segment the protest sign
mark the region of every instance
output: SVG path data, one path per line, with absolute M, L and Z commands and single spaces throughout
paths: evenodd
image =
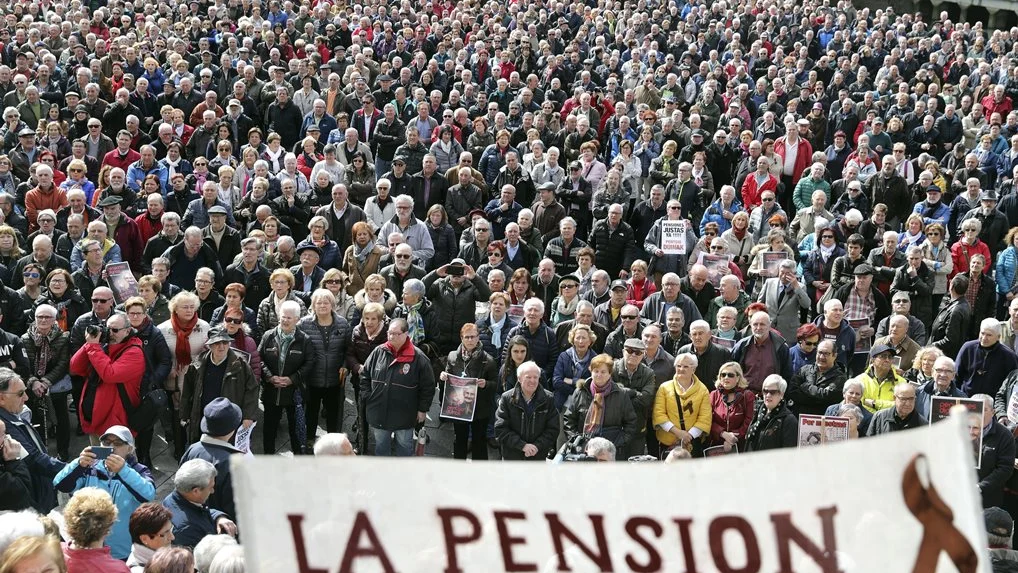
M 441 405 L 441 417 L 469 422 L 473 420 L 476 408 L 478 385 L 477 379 L 449 375 L 445 382 Z
M 932 424 L 947 419 L 951 415 L 953 407 L 960 405 L 964 407 L 969 414 L 965 423 L 970 432 L 973 451 L 977 469 L 981 464 L 983 415 L 985 403 L 979 399 L 944 396 L 932 396 L 931 401 L 929 423 Z
M 859 333 L 859 329 L 870 326 L 870 318 L 857 319 L 849 320 L 849 325 L 856 331 L 856 337 L 855 354 L 868 354 L 872 346 L 872 335 L 864 337 Z
M 662 571 L 826 572 L 873 571 L 957 571 L 989 573 L 985 527 L 974 473 L 967 462 L 970 450 L 961 419 L 947 423 L 819 448 L 787 449 L 665 464 L 551 464 L 506 462 L 498 466 L 436 459 L 274 457 L 230 458 L 239 522 L 248 573 L 424 572 L 559 571 L 639 572 Z M 745 491 L 748 476 L 757 495 L 687 495 L 677 499 L 667 484 L 709 484 L 713 492 Z M 657 484 L 661 487 L 636 487 L 632 484 Z
M 730 273 L 729 263 L 731 260 L 731 255 L 713 255 L 701 252 L 698 258 L 698 262 L 707 268 L 708 274 L 708 278 L 712 284 L 716 287 L 720 285 L 720 278 Z
M 811 415 L 803 414 L 799 416 L 798 443 L 799 447 L 807 447 L 849 440 L 850 419 L 845 417 Z
M 139 295 L 138 284 L 131 270 L 128 262 L 121 262 L 117 263 L 109 263 L 106 267 L 110 287 L 113 292 L 116 303 L 121 304 L 129 298 Z
M 778 277 L 779 271 L 780 263 L 788 258 L 786 253 L 783 251 L 767 251 L 762 253 L 762 269 L 760 275 L 763 277 Z
M 686 238 L 687 222 L 683 220 L 672 221 L 668 220 L 661 220 L 661 250 L 667 255 L 681 255 L 687 252 Z

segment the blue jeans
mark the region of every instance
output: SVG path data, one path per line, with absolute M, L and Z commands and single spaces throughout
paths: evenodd
M 375 443 L 375 456 L 385 456 L 408 457 L 413 455 L 414 444 L 412 428 L 391 431 L 377 428 L 371 428 L 372 433 Z M 393 451 L 393 436 L 395 436 L 395 451 Z
M 388 172 L 391 168 L 391 161 L 389 161 L 376 157 L 374 165 L 375 167 L 376 180 L 381 179 L 384 174 Z

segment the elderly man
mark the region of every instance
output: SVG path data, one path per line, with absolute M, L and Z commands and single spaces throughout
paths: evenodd
M 96 241 L 100 244 L 102 250 L 104 263 L 113 263 L 122 261 L 121 251 L 120 246 L 108 237 L 108 226 L 103 222 L 99 220 L 94 220 L 88 224 L 87 231 L 87 238 Z M 82 266 L 84 257 L 80 247 L 85 241 L 84 239 L 76 244 L 71 253 L 70 266 L 72 272 L 78 269 Z
M 1010 430 L 995 420 L 992 396 L 984 394 L 977 394 L 971 397 L 983 401 L 981 462 L 978 471 L 978 486 L 981 494 L 984 508 L 1003 505 L 1005 485 L 1014 471 L 1015 459 L 1015 439 Z
M 848 372 L 855 352 L 856 340 L 856 333 L 844 316 L 844 308 L 842 302 L 836 298 L 828 301 L 824 304 L 823 315 L 816 318 L 814 323 L 820 330 L 821 336 L 834 342 L 836 354 L 835 358 L 841 368 Z
M 38 183 L 36 187 L 29 190 L 24 198 L 26 211 L 25 215 L 28 220 L 28 232 L 34 232 L 39 228 L 37 217 L 40 210 L 51 209 L 55 212 L 68 205 L 66 192 L 55 185 L 53 181 L 53 168 L 44 164 L 38 166 L 36 170 L 36 179 Z
M 397 317 L 388 324 L 388 342 L 375 348 L 366 359 L 360 378 L 361 396 L 366 398 L 365 412 L 375 443 L 375 456 L 410 456 L 412 452 L 414 427 L 424 422 L 431 405 L 436 387 L 431 363 L 421 350 L 410 340 L 409 326 L 406 320 Z
M 708 322 L 714 327 L 718 326 L 717 313 L 722 307 L 731 307 L 738 310 L 736 328 L 742 330 L 747 325 L 747 318 L 744 311 L 747 306 L 752 302 L 750 298 L 740 287 L 740 279 L 732 274 L 727 274 L 720 279 L 719 295 L 712 300 L 707 317 Z
M 214 490 L 207 503 L 209 507 L 222 511 L 228 515 L 236 515 L 229 459 L 233 454 L 244 454 L 231 441 L 242 422 L 241 408 L 227 398 L 220 396 L 213 399 L 204 407 L 199 432 L 196 424 L 191 424 L 190 433 L 200 435 L 200 440 L 190 445 L 181 458 L 181 464 L 193 459 L 203 459 L 213 464 L 217 471 Z M 249 385 L 254 387 L 253 402 L 257 410 L 257 384 L 251 375 Z M 226 347 L 221 360 L 226 361 L 226 355 L 229 351 L 229 340 L 220 340 L 216 344 Z M 249 427 L 252 420 L 243 420 L 244 426 Z M 247 364 L 241 359 L 242 364 Z
M 979 393 L 996 395 L 1006 377 L 1018 367 L 1018 356 L 1008 347 L 1000 343 L 1000 324 L 995 318 L 988 318 L 981 321 L 978 339 L 964 343 L 957 355 L 957 371 L 960 389 L 969 397 Z
M 955 385 L 956 369 L 955 361 L 951 358 L 944 355 L 935 359 L 933 370 L 933 380 L 917 388 L 916 401 L 916 409 L 921 416 L 928 419 L 931 411 L 932 397 L 936 396 L 960 398 L 964 398 L 967 396 Z
M 337 456 L 356 456 L 357 454 L 346 433 L 328 433 L 321 437 L 315 442 L 314 449 L 314 454 L 316 457 Z
M 508 224 L 514 222 L 518 219 L 519 212 L 523 209 L 522 205 L 516 201 L 516 190 L 514 186 L 506 184 L 501 187 L 500 196 L 491 200 L 485 205 L 484 209 L 487 219 L 491 222 L 492 232 L 492 240 L 502 240 L 505 236 L 505 229 Z
M 909 295 L 911 313 L 923 324 L 933 324 L 932 292 L 934 285 L 934 274 L 924 261 L 924 248 L 917 246 L 909 246 L 906 252 L 906 263 L 895 270 L 894 275 L 890 289 L 892 301 L 898 293 L 905 293 Z
M 842 397 L 846 376 L 845 372 L 836 361 L 836 350 L 833 340 L 823 339 L 817 346 L 815 362 L 804 366 L 793 376 L 788 394 L 793 403 L 793 408 L 797 414 L 806 414 L 823 415 L 829 407 L 840 402 Z
M 586 242 L 576 237 L 577 223 L 572 217 L 567 216 L 559 222 L 559 236 L 548 241 L 543 254 L 552 260 L 558 273 L 562 276 L 576 272 L 578 268 L 577 255 L 579 251 L 587 246 Z
M 619 319 L 616 327 L 609 335 L 606 343 L 604 352 L 616 359 L 621 359 L 623 356 L 623 348 L 629 339 L 641 339 L 644 326 L 640 319 L 639 311 L 636 306 L 630 304 L 626 304 L 620 308 Z
M 916 356 L 922 347 L 908 335 L 909 322 L 906 316 L 900 315 L 892 315 L 889 319 L 888 335 L 876 338 L 873 345 L 886 345 L 892 348 L 894 352 L 894 366 L 899 372 L 903 372 L 911 367 Z
M 216 205 L 208 209 L 209 226 L 202 228 L 202 241 L 216 253 L 221 269 L 225 269 L 234 262 L 235 258 L 242 253 L 241 240 L 242 234 L 233 227 L 227 225 L 228 211 L 224 206 Z
M 896 316 L 903 316 L 906 320 L 908 337 L 921 346 L 926 344 L 928 339 L 927 334 L 927 326 L 915 316 L 910 313 L 912 307 L 911 298 L 908 292 L 900 291 L 892 293 L 891 304 L 892 314 L 880 321 L 877 327 L 875 336 L 880 337 L 886 336 L 889 331 L 890 320 Z
M 333 202 L 317 209 L 316 215 L 326 217 L 328 225 L 327 233 L 330 238 L 336 242 L 340 253 L 343 253 L 352 242 L 352 228 L 355 223 L 367 220 L 367 215 L 362 208 L 349 202 L 349 194 L 346 185 L 342 184 L 333 185 L 331 194 Z
M 623 206 L 617 203 L 609 206 L 607 218 L 595 222 L 589 236 L 588 245 L 595 250 L 595 265 L 598 269 L 605 270 L 610 276 L 624 279 L 628 277 L 628 270 L 632 261 L 632 253 L 637 249 L 633 229 L 629 224 L 622 221 L 623 211 Z
M 687 325 L 696 320 L 700 320 L 703 316 L 695 301 L 681 291 L 681 282 L 678 275 L 674 273 L 665 273 L 662 278 L 662 290 L 653 294 L 645 300 L 641 313 L 643 318 L 665 327 L 668 308 L 677 307 L 682 310 Z
M 757 301 L 766 304 L 775 328 L 787 340 L 794 340 L 796 331 L 801 323 L 799 319 L 801 311 L 809 310 L 810 301 L 805 288 L 799 281 L 796 275 L 796 263 L 790 259 L 786 259 L 780 262 L 778 276 L 767 279 L 764 283 Z
M 603 352 L 609 335 L 607 328 L 594 320 L 594 311 L 595 307 L 590 301 L 582 300 L 577 305 L 572 319 L 561 322 L 555 328 L 557 342 L 560 348 L 569 348 L 568 336 L 574 325 L 582 324 L 590 327 L 597 338 L 591 348 L 598 353 Z M 670 378 L 673 368 L 669 362 L 668 369 Z
M 672 378 L 674 374 L 673 364 L 674 360 L 674 355 L 670 353 L 662 346 L 663 338 L 661 326 L 655 324 L 651 324 L 644 327 L 641 339 L 647 347 L 643 357 L 644 363 L 649 366 L 654 373 L 656 382 L 660 384 Z
M 810 206 L 804 207 L 798 210 L 790 225 L 790 234 L 795 237 L 796 242 L 800 242 L 808 235 L 814 232 L 817 220 L 822 218 L 829 222 L 837 219 L 826 207 L 828 196 L 826 192 L 822 190 L 817 190 L 812 193 Z
M 383 249 L 387 247 L 386 240 L 391 233 L 397 232 L 402 234 L 406 243 L 412 247 L 414 258 L 420 266 L 426 267 L 428 262 L 435 255 L 434 246 L 426 224 L 415 217 L 413 213 L 414 199 L 408 195 L 399 195 L 394 200 L 396 207 L 396 217 L 381 227 L 378 234 L 378 243 Z
M 753 314 L 749 322 L 751 334 L 738 341 L 732 351 L 732 360 L 740 363 L 749 387 L 754 393 L 759 394 L 764 379 L 772 373 L 776 373 L 786 380 L 791 378 L 789 370 L 789 349 L 784 339 L 771 329 L 771 321 L 767 312 L 760 311 Z
M 0 422 L 6 429 L 6 433 L 14 442 L 5 444 L 5 450 L 16 447 L 12 444 L 20 444 L 20 448 L 28 454 L 21 458 L 27 467 L 30 478 L 30 488 L 32 508 L 44 515 L 57 506 L 57 497 L 52 480 L 66 465 L 59 460 L 48 455 L 47 446 L 31 424 L 22 420 L 20 416 L 28 399 L 28 390 L 23 380 L 11 369 L 0 367 Z M 10 461 L 5 454 L 5 461 Z
M 438 332 L 431 338 L 442 355 L 447 355 L 458 347 L 460 342 L 460 330 L 464 324 L 475 322 L 476 306 L 477 302 L 487 302 L 491 294 L 486 283 L 471 266 L 465 264 L 462 259 L 457 258 L 424 276 L 423 282 L 427 290 L 427 295 L 434 305 Z
M 622 322 L 622 308 L 626 306 L 627 286 L 625 281 L 621 280 L 616 280 L 611 283 L 609 299 L 605 302 L 600 304 L 595 307 L 595 320 L 613 332 L 619 327 Z M 638 311 L 633 314 L 637 315 L 636 320 L 639 320 Z
M 503 460 L 544 461 L 555 447 L 560 425 L 558 412 L 554 406 L 554 398 L 551 392 L 540 385 L 541 369 L 534 361 L 528 361 L 516 368 L 517 385 L 501 395 L 498 400 L 494 429 Z
M 537 363 L 542 365 L 547 380 L 552 380 L 555 366 L 561 349 L 557 342 L 554 330 L 543 321 L 545 307 L 544 302 L 537 298 L 529 298 L 524 303 L 524 317 L 522 322 L 507 333 L 502 351 L 502 361 L 507 360 L 509 347 L 508 341 L 518 335 L 526 339 L 530 347 L 530 357 Z
M 634 337 L 624 341 L 624 355 L 613 362 L 612 379 L 622 387 L 627 389 L 637 418 L 635 427 L 638 435 L 627 443 L 627 457 L 642 455 L 646 445 L 648 454 L 658 457 L 659 446 L 654 433 L 651 412 L 659 383 L 653 370 L 643 361 L 647 348 L 645 343 L 639 338 Z M 663 354 L 658 346 L 659 354 Z
M 906 266 L 908 260 L 904 252 L 898 250 L 898 233 L 894 231 L 886 231 L 882 237 L 882 246 L 876 247 L 869 253 L 867 261 L 873 269 L 875 286 L 885 297 L 889 296 L 892 283 L 898 269 Z M 911 272 L 907 275 L 911 279 Z
M 386 280 L 387 287 L 395 293 L 402 293 L 404 284 L 411 279 L 419 279 L 423 280 L 427 273 L 421 265 L 414 263 L 413 247 L 405 243 L 400 243 L 394 248 L 392 257 L 393 263 L 382 268 L 379 272 Z
M 170 263 L 169 282 L 179 287 L 183 290 L 195 290 L 195 279 L 198 269 L 204 267 L 212 269 L 217 281 L 224 275 L 215 251 L 203 241 L 202 230 L 194 225 L 184 230 L 184 238 L 182 242 L 169 248 L 163 255 Z
M 901 382 L 893 386 L 893 404 L 875 413 L 869 425 L 867 436 L 873 436 L 925 426 L 928 422 L 926 418 L 919 414 L 916 409 L 916 388 L 906 382 Z
M 697 263 L 690 268 L 687 276 L 680 279 L 675 273 L 667 273 L 661 277 L 661 289 L 668 287 L 670 282 L 678 280 L 681 293 L 687 296 L 693 300 L 701 316 L 705 316 L 709 313 L 711 301 L 718 295 L 718 290 L 709 279 L 709 272 L 704 265 Z
M 182 463 L 174 475 L 174 490 L 163 500 L 162 505 L 171 511 L 174 537 L 174 545 L 193 548 L 206 536 L 224 533 L 233 536 L 237 535 L 237 527 L 227 514 L 217 509 L 210 508 L 207 503 L 215 489 L 217 473 L 215 466 L 205 459 L 193 459 Z
M 52 239 L 45 235 L 37 235 L 32 241 L 32 253 L 18 260 L 13 269 L 10 284 L 10 288 L 19 289 L 24 286 L 23 273 L 26 265 L 32 263 L 43 266 L 42 278 L 45 278 L 52 271 L 59 268 L 69 270 L 71 266 L 66 259 L 54 253 Z
M 863 383 L 863 395 L 861 401 L 862 406 L 870 412 L 875 413 L 888 408 L 894 405 L 894 398 L 897 394 L 895 390 L 896 386 L 906 381 L 893 367 L 894 351 L 889 345 L 875 345 L 870 352 L 870 364 L 866 370 L 855 379 Z

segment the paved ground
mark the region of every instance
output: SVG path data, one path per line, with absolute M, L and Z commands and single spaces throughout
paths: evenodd
M 173 456 L 173 445 L 167 443 L 161 425 L 157 425 L 151 451 L 153 465 L 152 472 L 155 478 L 157 487 L 157 498 L 161 499 L 172 491 L 172 477 L 178 465 Z M 430 440 L 425 452 L 427 456 L 444 457 L 452 457 L 453 437 L 453 429 L 450 423 L 439 424 L 439 404 L 436 398 L 425 424 Z M 352 397 L 347 397 L 344 412 L 343 430 L 349 433 L 354 424 L 356 407 Z M 276 453 L 283 456 L 292 457 L 288 436 L 284 421 L 277 433 L 277 443 L 281 442 Z M 88 445 L 88 437 L 71 435 L 70 455 L 75 456 Z M 256 453 L 261 451 L 263 421 L 260 414 L 252 438 L 252 444 Z M 497 451 L 489 448 L 489 458 L 498 459 Z M 50 440 L 51 453 L 55 453 L 55 440 Z M 320 426 L 318 432 L 320 436 L 326 432 Z M 61 495 L 61 502 L 66 501 L 66 496 Z M 72 428 L 77 426 L 72 421 Z M 322 419 L 319 424 L 325 424 Z

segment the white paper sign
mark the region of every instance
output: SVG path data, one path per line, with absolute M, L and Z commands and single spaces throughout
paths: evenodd
M 248 573 L 314 573 L 359 572 L 630 571 L 877 572 L 990 571 L 982 512 L 971 466 L 971 450 L 960 417 L 944 423 L 873 438 L 836 443 L 820 448 L 788 449 L 666 464 L 548 464 L 513 462 L 473 463 L 423 458 L 294 458 L 233 456 L 231 468 Z M 746 495 L 679 495 L 668 484 L 701 484 L 713 491 L 742 492 Z M 752 493 L 746 490 L 747 476 L 752 476 Z M 636 487 L 632 484 L 660 484 L 656 487 Z M 954 561 L 970 564 L 958 569 Z
M 686 238 L 687 222 L 683 220 L 672 221 L 664 219 L 661 223 L 661 250 L 667 255 L 681 255 L 687 252 Z
M 251 453 L 250 446 L 250 440 L 257 423 L 253 421 L 250 427 L 245 428 L 242 424 L 236 432 L 234 445 L 239 450 L 246 453 Z

